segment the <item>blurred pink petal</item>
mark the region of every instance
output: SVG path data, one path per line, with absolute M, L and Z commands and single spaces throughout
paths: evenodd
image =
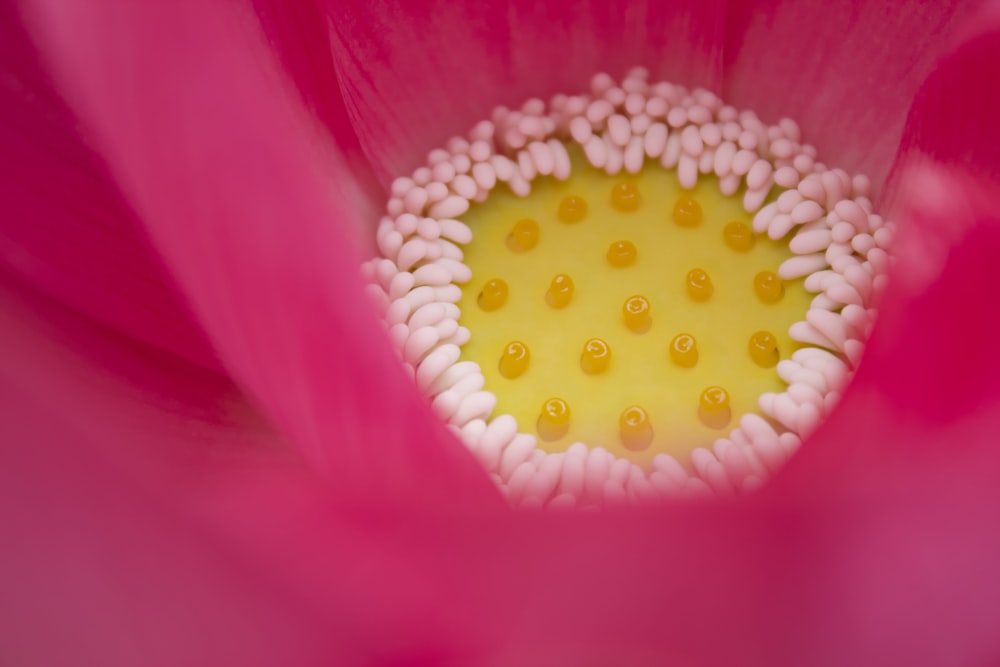
M 333 26 L 333 47 L 344 96 L 364 148 L 384 181 L 414 169 L 429 149 L 472 127 L 498 104 L 520 105 L 526 98 L 587 89 L 590 76 L 601 70 L 620 76 L 629 68 L 644 63 L 655 77 L 686 84 L 719 89 L 725 5 L 718 0 L 662 3 L 648 0 L 621 5 L 593 0 L 547 3 L 518 0 L 506 3 L 451 3 L 434 0 L 400 3 L 337 0 L 326 4 Z
M 0 379 L 0 397 L 14 441 L 0 467 L 4 532 L 26 550 L 9 556 L 9 577 L 18 585 L 3 603 L 19 663 L 89 658 L 100 664 L 331 664 L 903 664 L 989 664 L 998 654 L 993 621 L 1000 612 L 1000 584 L 994 574 L 1000 537 L 991 527 L 1000 502 L 995 437 L 999 377 L 995 351 L 972 363 L 965 354 L 969 331 L 982 341 L 997 337 L 998 317 L 988 309 L 997 282 L 986 277 L 1000 240 L 985 191 L 997 162 L 970 140 L 1000 111 L 992 93 L 971 94 L 958 109 L 934 108 L 935 91 L 959 93 L 966 71 L 995 74 L 996 54 L 988 39 L 942 64 L 911 117 L 897 178 L 907 180 L 911 169 L 950 170 L 961 211 L 939 254 L 934 280 L 900 280 L 889 297 L 866 363 L 838 413 L 767 488 L 747 501 L 588 515 L 514 515 L 493 502 L 483 476 L 414 397 L 363 300 L 348 236 L 366 224 L 344 193 L 354 182 L 298 101 L 308 93 L 285 85 L 259 34 L 235 11 L 200 4 L 191 23 L 180 9 L 150 10 L 104 3 L 97 17 L 52 1 L 32 25 L 78 112 L 94 131 L 111 167 L 233 375 L 257 397 L 280 431 L 278 436 L 245 405 L 238 390 L 210 375 L 205 387 L 187 386 L 197 374 L 105 341 L 45 310 L 35 324 L 10 297 L 0 309 L 3 348 L 15 355 Z M 894 191 L 910 234 L 926 238 L 941 209 L 907 208 L 905 181 Z M 88 357 L 77 357 L 49 342 L 53 328 L 71 333 Z M 398 129 L 387 148 L 404 165 L 417 158 Z M 942 115 L 954 111 L 973 122 L 941 131 Z M 963 357 L 957 365 L 923 352 L 940 347 Z M 902 247 L 901 266 L 915 265 L 919 243 Z M 977 178 L 953 167 L 956 161 L 983 169 Z M 289 454 L 285 442 L 300 448 L 309 466 Z
M 60 300 L 84 314 L 133 337 L 210 368 L 219 368 L 214 352 L 200 330 L 128 203 L 122 200 L 101 159 L 77 132 L 72 115 L 59 97 L 11 7 L 0 6 L 0 60 L 6 64 L 0 84 L 0 106 L 3 116 L 0 131 L 0 193 L 4 209 L 0 222 L 0 269 L 10 278 Z
M 260 32 L 235 9 L 185 7 L 123 9 L 115 3 L 91 5 L 77 12 L 42 2 L 27 19 L 81 116 L 93 129 L 113 172 L 135 207 L 226 364 L 310 463 L 328 475 L 341 493 L 406 497 L 415 502 L 420 496 L 498 502 L 496 493 L 468 452 L 431 415 L 402 372 L 362 290 L 357 255 L 348 230 L 364 230 L 350 176 L 277 69 Z

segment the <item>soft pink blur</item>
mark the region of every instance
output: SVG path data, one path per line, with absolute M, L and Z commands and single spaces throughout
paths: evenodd
M 83 7 L 44 0 L 0 8 L 1 100 L 0 345 L 2 587 L 0 661 L 9 664 L 214 665 L 993 664 L 1000 658 L 998 557 L 1000 362 L 993 262 L 1000 247 L 998 93 L 983 83 L 997 79 L 1000 33 L 995 12 L 940 3 L 628 3 L 512 3 L 480 9 L 441 2 L 205 3 L 183 0 L 160 7 L 95 0 Z M 863 367 L 837 414 L 760 494 L 738 502 L 580 515 L 512 514 L 464 449 L 433 418 L 400 371 L 362 292 L 356 266 L 387 178 L 414 167 L 426 151 L 503 103 L 581 88 L 596 69 L 619 75 L 634 63 L 648 65 L 654 75 L 718 90 L 735 104 L 796 118 L 830 163 L 870 172 L 903 227 L 899 269 Z

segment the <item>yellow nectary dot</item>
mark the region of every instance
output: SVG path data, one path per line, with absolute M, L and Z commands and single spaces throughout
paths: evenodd
M 712 296 L 714 289 L 711 279 L 703 269 L 697 268 L 689 271 L 686 277 L 686 282 L 687 292 L 690 298 L 696 301 L 705 301 Z
M 608 367 L 611 356 L 610 348 L 604 340 L 597 338 L 591 338 L 584 345 L 580 360 L 580 364 L 583 371 L 588 374 L 596 374 L 603 373 Z
M 627 240 L 620 240 L 611 244 L 607 252 L 607 260 L 613 267 L 623 267 L 631 265 L 635 262 L 637 255 L 637 250 L 634 244 Z
M 670 347 L 670 355 L 673 362 L 680 366 L 689 368 L 695 366 L 698 361 L 698 351 L 696 341 L 690 334 L 680 334 L 672 340 Z
M 539 238 L 539 225 L 535 220 L 528 218 L 517 221 L 506 239 L 506 244 L 509 249 L 516 252 L 524 252 L 532 249 L 537 245 Z
M 758 331 L 751 335 L 749 342 L 749 353 L 754 363 L 763 368 L 770 368 L 776 365 L 779 359 L 776 337 L 771 333 L 767 331 Z
M 689 227 L 693 227 L 699 225 L 702 219 L 702 211 L 700 206 L 697 201 L 690 197 L 685 196 L 678 199 L 674 206 L 673 215 L 674 222 L 680 226 Z
M 731 420 L 730 398 L 726 390 L 718 386 L 710 386 L 702 392 L 699 402 L 699 418 L 707 427 L 718 429 L 724 428 Z
M 562 274 L 558 274 L 552 280 L 549 288 L 546 293 L 546 301 L 552 308 L 562 308 L 569 304 L 572 298 L 574 291 L 574 284 L 572 280 L 568 275 Z
M 763 303 L 774 303 L 780 300 L 785 292 L 781 278 L 773 272 L 769 271 L 761 271 L 754 277 L 754 289 L 757 296 Z
M 641 198 L 637 185 L 626 182 L 622 182 L 613 186 L 611 193 L 611 200 L 613 207 L 622 212 L 631 212 L 637 210 L 641 203 Z
M 728 223 L 723 230 L 724 242 L 732 249 L 741 252 L 749 251 L 754 246 L 754 239 L 752 230 L 750 226 L 743 222 L 734 221 Z
M 513 379 L 523 374 L 527 368 L 530 358 L 530 354 L 528 348 L 523 342 L 517 341 L 512 341 L 506 345 L 500 359 L 499 366 L 500 373 L 505 377 L 509 379 Z
M 587 213 L 588 207 L 586 200 L 579 196 L 568 196 L 561 201 L 558 208 L 558 217 L 562 222 L 571 223 L 575 223 L 583 220 Z
M 539 436 L 544 440 L 549 441 L 556 440 L 567 434 L 569 428 L 570 410 L 567 402 L 560 398 L 550 398 L 543 403 L 536 425 Z
M 635 333 L 643 333 L 649 329 L 651 325 L 650 306 L 648 299 L 640 295 L 634 295 L 626 300 L 623 306 L 623 315 L 626 326 Z
M 648 415 L 644 409 L 639 406 L 628 406 L 621 414 L 619 421 L 620 434 L 623 445 L 628 449 L 634 451 L 640 451 L 646 449 L 653 440 L 653 430 Z
M 477 302 L 480 308 L 485 311 L 493 311 L 503 306 L 507 299 L 508 295 L 508 286 L 504 280 L 500 279 L 491 279 L 485 283 L 477 298 Z

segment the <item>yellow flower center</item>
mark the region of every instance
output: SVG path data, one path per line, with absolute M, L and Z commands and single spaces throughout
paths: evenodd
M 476 235 L 463 251 L 473 279 L 463 287 L 460 323 L 472 333 L 461 357 L 479 363 L 488 389 L 497 396 L 496 412 L 513 414 L 522 430 L 538 435 L 540 448 L 556 453 L 579 441 L 645 465 L 660 451 L 685 461 L 694 447 L 710 445 L 738 415 L 756 411 L 759 395 L 785 389 L 773 366 L 799 346 L 787 334 L 790 325 L 804 317 L 811 299 L 800 279 L 783 284 L 774 271 L 792 255 L 786 244 L 753 234 L 739 198 L 721 195 L 715 178 L 703 178 L 692 192 L 682 190 L 671 175 L 655 164 L 634 175 L 610 176 L 587 165 L 580 155 L 573 154 L 573 174 L 566 182 L 538 178 L 527 198 L 499 190 L 461 217 Z M 508 240 L 523 233 L 525 220 L 533 221 L 530 250 L 512 249 Z M 499 282 L 509 287 L 502 306 L 482 303 Z

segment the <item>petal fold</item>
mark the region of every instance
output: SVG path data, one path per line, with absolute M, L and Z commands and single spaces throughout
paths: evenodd
M 113 173 L 135 207 L 226 364 L 306 459 L 333 479 L 341 493 L 398 499 L 464 498 L 472 502 L 499 502 L 496 492 L 466 450 L 434 418 L 403 373 L 363 291 L 355 241 L 369 225 L 360 216 L 355 181 L 317 122 L 305 111 L 290 81 L 283 77 L 255 19 L 239 7 L 184 2 L 157 8 L 98 3 L 73 12 L 60 3 L 42 3 L 28 12 L 33 33 L 53 63 L 61 89 L 94 132 Z

